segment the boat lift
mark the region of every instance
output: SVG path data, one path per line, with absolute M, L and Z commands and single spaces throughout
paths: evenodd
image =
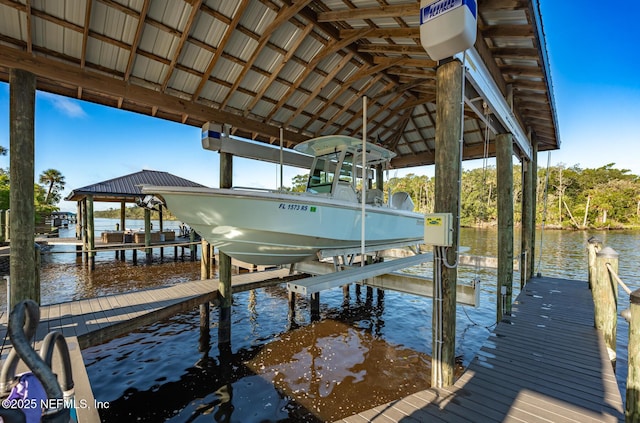
M 387 261 L 371 264 L 361 267 L 359 262 L 354 263 L 353 250 L 344 250 L 323 250 L 318 253 L 320 260 L 298 262 L 292 265 L 292 271 L 310 274 L 315 276 L 288 282 L 287 289 L 291 292 L 307 295 L 317 293 L 325 290 L 352 283 L 358 283 L 371 287 L 391 290 L 426 297 L 433 297 L 433 280 L 423 276 L 401 272 L 400 270 L 434 260 L 432 253 L 419 253 Z M 457 284 L 456 291 L 456 303 L 478 307 L 480 303 L 480 289 L 478 281 L 471 284 Z M 396 246 L 387 246 L 383 251 L 377 246 L 378 253 L 392 252 L 394 256 L 400 255 L 397 248 L 388 250 Z M 331 256 L 334 260 L 321 260 Z M 342 263 L 337 262 L 339 257 L 343 257 Z M 366 252 L 372 252 L 370 248 Z

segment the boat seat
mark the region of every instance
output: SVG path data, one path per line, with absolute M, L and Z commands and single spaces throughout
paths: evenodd
M 366 190 L 366 204 L 372 204 L 379 205 L 383 204 L 384 200 L 384 195 L 381 189 L 372 188 Z M 361 195 L 360 193 L 359 191 L 359 195 Z
M 392 208 L 402 210 L 414 211 L 414 204 L 409 194 L 403 191 L 400 191 L 392 194 L 390 202 Z
M 358 198 L 356 193 L 353 187 L 350 183 L 339 181 L 333 194 L 333 198 L 339 200 L 351 202 L 358 202 Z

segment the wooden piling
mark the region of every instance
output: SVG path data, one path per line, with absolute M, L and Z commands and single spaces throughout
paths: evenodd
M 126 205 L 125 201 L 121 201 L 120 208 L 120 227 L 122 231 L 126 232 Z M 121 250 L 121 260 L 125 260 L 125 250 Z M 124 238 L 124 234 L 123 237 Z M 123 240 L 124 243 L 124 239 Z
M 462 133 L 463 106 L 463 76 L 461 63 L 457 60 L 453 60 L 437 67 L 435 155 L 435 212 L 448 213 L 458 216 L 458 206 L 460 199 L 460 191 L 461 165 L 460 161 Z M 433 312 L 432 337 L 434 350 L 440 348 L 440 360 L 432 359 L 432 387 L 451 386 L 455 380 L 456 287 L 457 279 L 457 269 L 446 266 L 439 260 L 435 260 L 434 267 L 441 275 L 442 297 L 441 302 L 434 294 L 433 303 L 433 310 L 440 310 L 441 332 L 438 332 L 437 313 Z M 457 262 L 458 238 L 458 221 L 453 224 L 452 246 L 445 249 L 445 259 L 450 264 Z M 441 340 L 441 347 L 436 345 L 437 339 Z
M 231 311 L 232 299 L 231 276 L 232 270 L 231 261 L 231 257 L 220 251 L 218 268 L 219 276 L 219 285 L 218 289 L 220 296 L 220 322 L 219 320 L 220 330 L 222 335 L 219 335 L 219 342 L 230 342 L 231 334 Z M 231 188 L 233 175 L 233 155 L 226 153 L 220 153 L 220 188 Z
M 6 217 L 5 210 L 0 210 L 0 242 L 5 242 L 5 229 Z
M 197 250 L 196 244 L 194 244 L 195 240 L 195 232 L 192 228 L 189 235 L 190 243 L 191 243 L 189 247 L 190 251 L 190 258 L 191 262 L 196 260 Z
M 211 269 L 210 265 L 211 253 L 211 248 L 209 243 L 203 238 L 201 240 L 201 279 L 207 279 L 211 278 L 211 272 L 210 274 Z
M 144 215 L 145 245 L 145 249 L 146 259 L 147 263 L 150 263 L 152 258 L 152 249 L 149 247 L 151 243 L 151 211 L 145 207 L 144 211 Z
M 538 154 L 538 141 L 532 138 L 532 170 L 531 174 L 532 182 L 532 208 L 531 244 L 530 253 L 531 258 L 529 262 L 529 278 L 534 277 L 535 273 L 536 242 L 537 206 L 538 166 L 538 162 L 537 158 Z
M 530 268 L 529 263 L 531 259 L 531 235 L 533 223 L 533 194 L 532 161 L 523 158 L 522 163 L 522 199 L 521 206 L 522 210 L 521 237 L 521 251 L 520 274 L 520 288 L 523 289 L 530 277 L 529 270 Z
M 601 241 L 595 237 L 590 237 L 587 242 L 588 262 L 588 279 L 589 289 L 592 290 L 595 283 L 596 277 L 596 256 L 597 252 L 601 250 L 603 246 Z
M 95 233 L 94 218 L 93 195 L 87 195 L 86 200 L 87 229 L 87 233 L 86 237 L 87 241 L 87 255 L 88 265 L 90 270 L 95 270 Z
M 76 212 L 76 216 L 75 233 L 77 241 L 82 239 L 82 205 L 81 201 L 77 201 Z
M 501 321 L 504 315 L 511 315 L 513 280 L 513 159 L 513 143 L 511 134 L 499 134 L 496 138 L 497 199 L 498 235 L 497 247 L 498 251 L 497 290 L 497 322 Z
M 614 368 L 616 361 L 617 312 L 617 302 L 618 288 L 617 283 L 610 274 L 607 264 L 609 264 L 614 272 L 618 273 L 618 253 L 610 247 L 605 247 L 596 253 L 596 279 L 592 291 L 594 303 L 594 327 L 603 334 L 609 357 Z
M 10 235 L 11 246 L 10 253 L 10 273 L 11 281 L 10 304 L 13 305 L 30 298 L 40 304 L 39 289 L 36 285 L 34 255 L 33 250 L 35 241 L 34 200 L 34 152 L 35 148 L 34 135 L 35 93 L 36 78 L 34 74 L 20 69 L 11 69 L 9 73 L 10 87 L 10 115 L 9 119 L 10 133 L 10 198 L 11 212 L 9 216 L 11 230 Z
M 635 423 L 640 422 L 640 288 L 631 293 L 630 298 L 630 313 L 628 347 L 628 370 L 626 388 L 625 423 Z
M 318 321 L 320 318 L 320 294 L 321 293 L 317 292 L 316 293 L 312 293 L 310 297 L 310 317 L 311 321 Z
M 295 311 L 296 299 L 297 294 L 293 291 L 288 291 L 288 298 L 289 314 L 291 318 L 294 315 Z

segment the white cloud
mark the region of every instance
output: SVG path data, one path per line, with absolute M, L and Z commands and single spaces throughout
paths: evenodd
M 41 93 L 42 98 L 48 101 L 59 111 L 65 115 L 72 118 L 82 118 L 87 116 L 85 111 L 82 108 L 78 102 L 72 99 L 48 93 Z

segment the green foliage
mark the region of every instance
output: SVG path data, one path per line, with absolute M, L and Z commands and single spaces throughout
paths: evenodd
M 299 174 L 301 175 L 297 175 L 292 178 L 292 185 L 291 191 L 296 192 L 305 192 L 307 184 L 308 176 L 307 174 Z
M 43 204 L 50 205 L 55 205 L 61 200 L 61 196 L 60 192 L 64 189 L 65 183 L 65 177 L 61 173 L 61 172 L 55 169 L 46 169 L 39 177 L 39 183 L 46 185 L 46 194 L 44 198 Z
M 576 165 L 568 169 L 562 164 L 549 168 L 549 179 L 546 198 L 547 222 L 553 226 L 565 228 L 579 228 L 588 227 L 603 228 L 636 227 L 640 226 L 640 177 L 630 174 L 628 169 L 616 169 L 614 163 L 593 169 L 582 169 Z M 544 183 L 547 173 L 547 169 L 540 169 L 539 174 L 537 218 L 541 223 L 545 207 Z
M 96 218 L 103 218 L 120 219 L 121 212 L 121 208 L 110 208 L 107 210 L 101 210 L 93 212 Z M 144 219 L 144 208 L 137 206 L 131 206 L 125 208 L 125 219 Z M 163 208 L 163 220 L 176 220 L 176 217 L 169 212 L 168 210 Z M 159 213 L 156 211 L 151 211 L 151 219 L 157 220 L 159 217 Z
M 563 163 L 548 169 L 539 168 L 538 173 L 536 205 L 536 221 L 539 226 L 544 221 L 546 225 L 559 228 L 606 227 L 640 227 L 640 177 L 632 174 L 626 169 L 615 169 L 615 164 L 611 163 L 599 168 L 591 169 L 581 169 L 578 165 L 567 168 Z M 464 226 L 477 226 L 492 225 L 497 222 L 497 174 L 495 166 L 463 171 L 461 186 L 461 221 Z M 405 191 L 410 194 L 415 204 L 415 210 L 425 213 L 433 212 L 435 200 L 435 178 L 411 174 L 401 178 L 393 177 L 385 185 L 385 200 L 389 192 Z M 521 220 L 522 187 L 521 166 L 514 166 L 513 175 L 514 223 L 519 224 Z M 306 175 L 297 175 L 293 181 L 294 189 L 303 191 L 306 183 Z M 545 185 L 547 172 L 549 176 L 546 196 Z

